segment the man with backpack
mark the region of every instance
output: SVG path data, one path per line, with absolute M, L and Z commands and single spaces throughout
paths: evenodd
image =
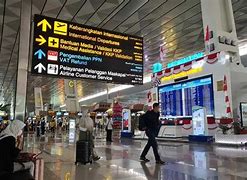
M 157 142 L 155 138 L 158 134 L 160 127 L 159 117 L 160 113 L 159 112 L 159 108 L 160 108 L 158 103 L 154 103 L 153 106 L 153 110 L 149 111 L 147 111 L 144 115 L 140 116 L 139 125 L 139 129 L 145 132 L 148 137 L 148 141 L 140 157 L 140 160 L 146 162 L 148 162 L 151 161 L 147 159 L 146 156 L 150 148 L 151 147 L 152 147 L 155 158 L 157 164 L 166 164 L 160 158 L 158 151 L 158 146 Z

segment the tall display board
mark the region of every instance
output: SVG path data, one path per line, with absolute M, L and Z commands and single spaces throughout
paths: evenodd
M 129 132 L 131 132 L 131 111 L 128 109 L 123 109 L 122 112 L 122 121 L 123 119 L 122 126 L 122 131 Z
M 241 125 L 245 127 L 247 126 L 247 102 L 241 102 L 240 105 L 240 113 L 241 121 Z
M 192 109 L 192 117 L 193 131 L 193 135 L 208 135 L 207 119 L 206 114 L 206 109 L 205 107 L 197 106 L 193 106 Z
M 194 106 L 198 106 L 205 107 L 206 109 L 206 114 L 209 115 L 214 115 L 214 104 L 213 85 L 212 76 L 206 76 L 204 77 L 198 78 L 185 81 L 167 85 L 159 87 L 158 89 L 159 97 L 159 102 L 161 106 L 161 115 L 164 116 L 192 116 L 192 107 Z
M 143 39 L 139 37 L 124 34 L 101 29 L 87 26 L 71 22 L 56 19 L 39 15 L 34 15 L 34 22 L 33 47 L 32 67 L 31 74 L 46 75 L 57 77 L 78 78 L 82 78 L 105 81 L 114 83 L 127 84 L 143 84 Z

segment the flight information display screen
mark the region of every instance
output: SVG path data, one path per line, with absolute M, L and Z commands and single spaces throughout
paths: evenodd
M 39 15 L 34 15 L 34 22 L 33 44 L 32 65 L 31 74 L 73 78 L 81 78 L 104 81 L 111 83 L 128 84 L 143 84 L 143 38 L 106 30 L 88 26 L 72 22 L 65 21 Z
M 207 76 L 205 77 L 199 78 L 181 82 L 167 85 L 159 87 L 158 91 L 159 93 L 159 100 L 161 107 L 161 115 L 164 116 L 192 116 L 192 107 L 195 106 L 201 106 L 206 108 L 207 115 L 214 115 L 214 104 L 213 85 L 212 76 Z

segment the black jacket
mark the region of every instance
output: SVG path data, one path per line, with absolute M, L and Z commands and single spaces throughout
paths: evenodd
M 145 122 L 147 129 L 148 130 L 156 134 L 158 133 L 160 126 L 159 117 L 159 113 L 157 113 L 152 110 L 151 111 L 147 111 L 145 115 Z
M 9 136 L 0 140 L 0 172 L 4 172 L 11 173 L 13 172 L 14 164 L 20 151 L 15 145 L 16 145 L 15 138 L 13 136 Z

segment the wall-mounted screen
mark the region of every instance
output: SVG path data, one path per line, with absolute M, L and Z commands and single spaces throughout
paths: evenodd
M 172 84 L 165 85 L 158 88 L 159 98 L 159 102 L 161 106 L 161 115 L 164 116 L 175 116 L 177 117 L 192 116 L 192 107 L 195 106 L 201 106 L 206 108 L 207 116 L 213 116 L 214 114 L 214 102 L 213 87 L 213 83 L 212 76 L 206 76 L 204 77 L 198 78 L 185 81 Z

